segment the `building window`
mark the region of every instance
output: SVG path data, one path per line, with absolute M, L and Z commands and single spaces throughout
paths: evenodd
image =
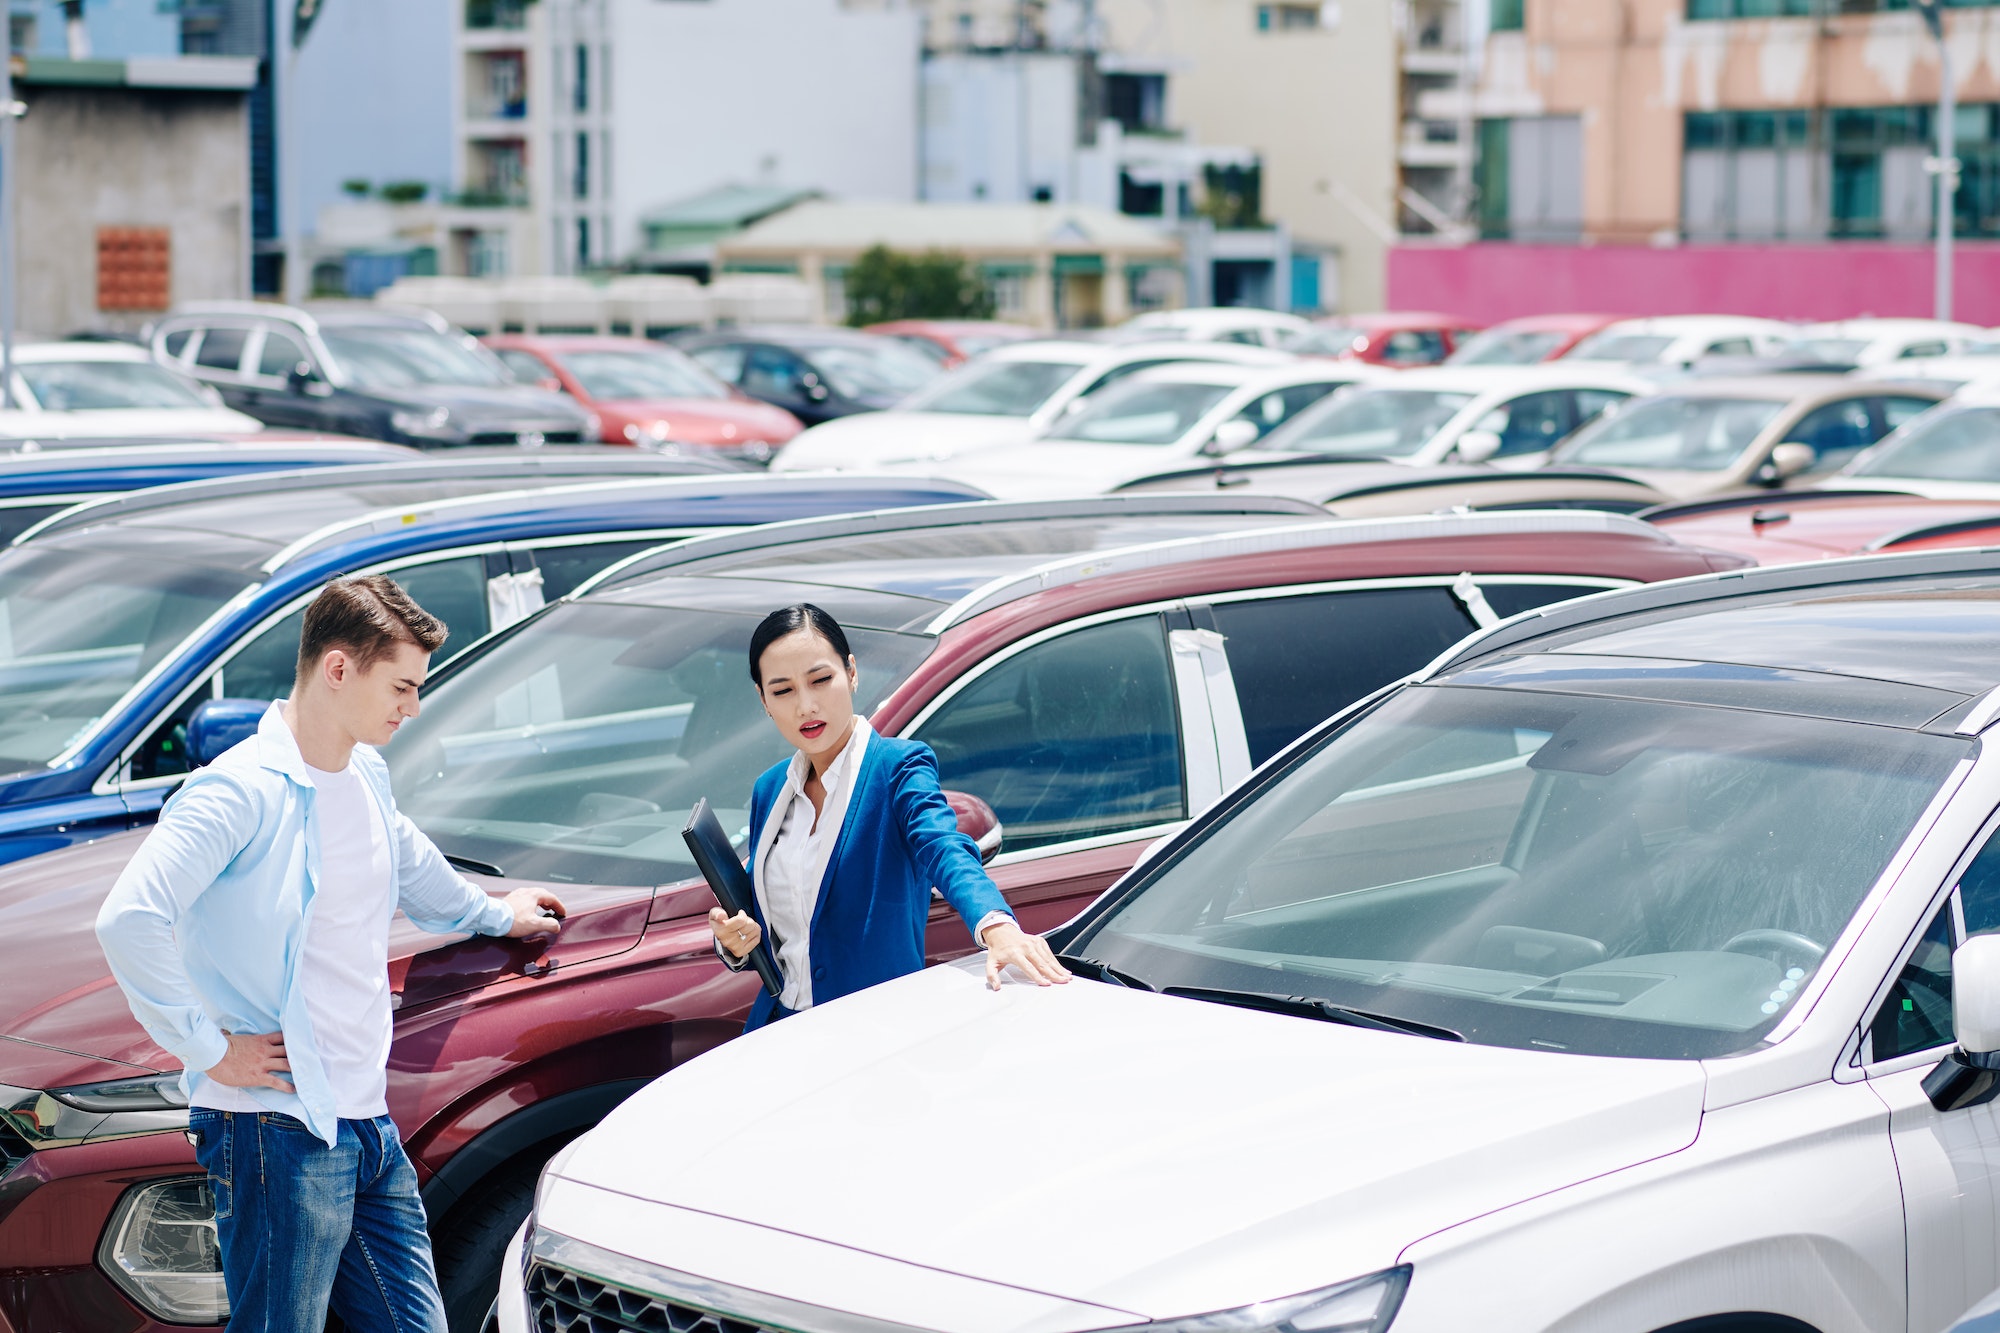
M 1107 118 L 1117 121 L 1127 133 L 1160 132 L 1166 130 L 1165 111 L 1166 76 L 1162 74 L 1110 73 L 1104 78 L 1105 112 Z
M 1491 0 L 1489 15 L 1489 26 L 1492 31 L 1521 31 L 1525 25 L 1525 0 Z M 1701 0 L 1692 0 L 1697 4 Z
M 1135 180 L 1129 173 L 1121 172 L 1119 182 L 1119 211 L 1127 215 L 1153 217 L 1163 216 L 1165 209 L 1165 187 L 1163 183 Z
M 1582 224 L 1582 142 L 1580 118 L 1574 115 L 1485 120 L 1480 122 L 1475 177 L 1479 196 L 1478 211 L 1482 233 L 1489 238 L 1544 242 L 1573 241 L 1580 236 Z
M 986 276 L 988 288 L 993 297 L 996 317 L 1003 318 L 1021 317 L 1026 311 L 1026 298 L 1029 273 L 1018 270 L 989 270 Z
M 1817 0 L 1688 0 L 1686 14 L 1692 20 L 1809 16 L 1814 13 Z M 1829 11 L 1858 9 L 1864 6 L 1875 7 L 1870 0 L 1830 0 L 1824 6 Z M 1907 7 L 1906 3 L 1896 7 Z
M 579 43 L 575 49 L 575 62 L 573 92 L 573 109 L 580 113 L 589 111 L 589 79 L 590 67 L 589 50 L 586 45 Z
M 1821 153 L 1810 112 L 1802 111 L 1690 113 L 1684 123 L 1682 222 L 1684 233 L 1692 239 L 1739 239 L 1754 240 L 1819 238 L 1828 233 Z
M 1257 6 L 1256 19 L 1258 31 L 1319 29 L 1322 25 L 1322 5 L 1318 3 L 1294 3 L 1261 4 Z
M 170 304 L 170 242 L 168 229 L 152 227 L 102 227 L 97 231 L 97 307 L 101 310 L 165 310 Z
M 587 132 L 580 131 L 575 134 L 575 153 L 573 165 L 573 196 L 579 200 L 589 199 L 589 136 Z
M 589 218 L 579 217 L 576 221 L 576 268 L 580 272 L 588 268 L 591 261 L 591 227 Z

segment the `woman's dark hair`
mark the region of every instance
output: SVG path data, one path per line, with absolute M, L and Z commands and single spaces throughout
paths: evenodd
M 777 640 L 802 629 L 809 629 L 830 644 L 840 662 L 844 664 L 852 654 L 842 627 L 823 609 L 808 603 L 800 603 L 771 612 L 758 625 L 754 631 L 749 645 L 749 669 L 752 680 L 761 688 L 761 658 L 770 645 Z

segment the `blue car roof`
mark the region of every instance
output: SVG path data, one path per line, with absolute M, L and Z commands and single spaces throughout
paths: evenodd
M 0 499 L 84 492 L 103 493 L 259 473 L 420 459 L 417 451 L 386 443 L 357 441 L 258 445 L 229 442 L 158 444 L 0 454 Z

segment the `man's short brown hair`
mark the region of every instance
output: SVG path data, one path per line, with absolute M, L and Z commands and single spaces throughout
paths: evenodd
M 422 609 L 399 584 L 384 574 L 339 579 L 327 585 L 307 607 L 302 628 L 297 674 L 303 681 L 326 652 L 337 648 L 349 653 L 359 671 L 366 671 L 400 644 L 411 644 L 431 654 L 447 639 L 448 629 L 441 620 Z

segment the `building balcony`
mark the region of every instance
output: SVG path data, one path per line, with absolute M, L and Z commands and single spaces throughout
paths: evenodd
M 1400 67 L 1404 73 L 1426 75 L 1457 76 L 1465 71 L 1465 55 L 1462 49 L 1456 46 L 1423 47 L 1406 44 L 1401 49 Z
M 525 31 L 528 0 L 465 0 L 465 28 L 469 31 Z
M 1457 122 L 1430 120 L 1409 120 L 1404 122 L 1398 146 L 1398 160 L 1405 167 L 1422 168 L 1427 167 L 1456 168 L 1472 160 L 1473 148 L 1470 143 L 1459 142 Z

